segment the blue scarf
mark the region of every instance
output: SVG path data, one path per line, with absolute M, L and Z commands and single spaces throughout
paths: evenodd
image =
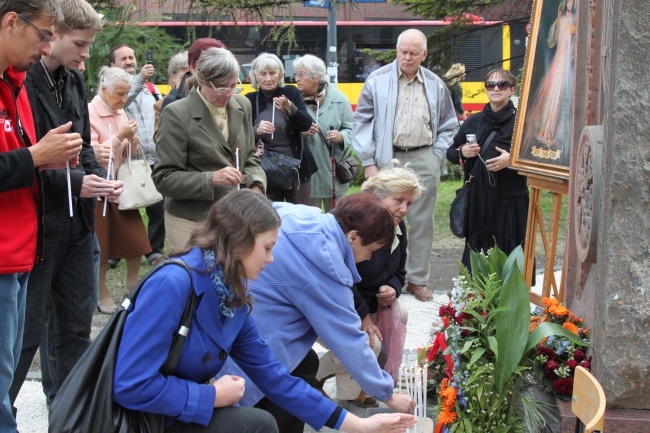
M 216 263 L 216 256 L 214 251 L 208 250 L 203 250 L 203 257 L 207 268 L 210 272 L 210 277 L 219 299 L 219 310 L 220 316 L 227 318 L 232 318 L 234 315 L 234 309 L 227 307 L 227 301 L 233 302 L 236 298 L 235 296 L 231 291 L 229 282 L 225 280 L 223 264 L 219 263 Z

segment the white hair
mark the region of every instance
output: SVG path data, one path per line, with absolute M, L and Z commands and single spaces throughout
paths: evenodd
M 101 91 L 102 87 L 106 87 L 106 88 L 111 94 L 115 89 L 115 85 L 119 82 L 127 84 L 130 88 L 132 83 L 132 77 L 124 69 L 117 67 L 110 67 L 104 66 L 99 70 L 98 79 L 98 95 Z
M 257 82 L 256 75 L 267 69 L 273 70 L 278 72 L 279 77 L 277 85 L 279 87 L 284 87 L 284 67 L 283 63 L 276 55 L 269 53 L 262 53 L 252 61 L 249 75 L 252 87 L 258 89 L 260 84 Z
M 313 55 L 308 54 L 298 58 L 293 62 L 294 70 L 300 69 L 304 69 L 309 77 L 314 82 L 323 83 L 328 82 L 327 71 L 325 64 L 323 60 Z

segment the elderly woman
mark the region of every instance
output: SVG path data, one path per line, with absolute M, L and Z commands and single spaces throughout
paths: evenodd
M 318 357 L 311 347 L 318 337 L 330 347 L 363 388 L 390 407 L 400 412 L 412 412 L 414 404 L 410 397 L 393 393 L 393 379 L 379 368 L 374 352 L 368 347 L 366 334 L 361 329 L 360 319 L 354 308 L 352 285 L 360 280 L 355 264 L 370 259 L 372 253 L 394 239 L 394 216 L 378 197 L 366 192 L 345 197 L 331 213 L 325 214 L 313 207 L 274 203 L 282 221 L 274 251 L 275 261 L 267 265 L 263 274 L 249 286 L 256 303 L 251 315 L 261 335 L 267 342 L 275 355 L 293 374 L 312 384 L 318 369 Z M 281 433 L 301 433 L 305 427 L 301 421 L 273 404 L 255 386 L 249 385 L 241 404 L 266 409 L 276 417 Z M 225 367 L 222 373 L 240 375 L 240 371 L 232 365 L 232 372 Z
M 252 86 L 258 90 L 245 96 L 250 100 L 254 115 L 253 122 L 256 140 L 264 152 L 268 150 L 301 160 L 300 167 L 290 189 L 280 188 L 269 179 L 267 191 L 267 197 L 274 201 L 285 201 L 296 204 L 310 205 L 310 179 L 313 173 L 318 169 L 313 157 L 309 146 L 304 145 L 302 138 L 302 132 L 308 131 L 312 124 L 312 119 L 308 112 L 298 89 L 292 86 L 284 87 L 284 67 L 282 62 L 277 56 L 267 53 L 261 53 L 251 64 L 250 77 Z
M 328 87 L 326 66 L 322 60 L 312 55 L 304 55 L 294 62 L 295 79 L 306 105 L 311 108 L 312 124 L 309 131 L 305 132 L 304 144 L 311 150 L 319 170 L 311 177 L 311 204 L 328 212 L 333 206 L 333 187 L 335 187 L 337 199 L 346 195 L 348 188 L 348 184 L 341 184 L 337 178 L 332 176 L 331 146 L 334 146 L 335 160 L 340 161 L 349 156 L 352 151 L 351 144 L 351 136 L 353 121 L 353 113 L 348 99 L 343 93 L 334 87 Z
M 168 66 L 168 72 L 167 76 L 168 82 L 171 87 L 171 92 L 177 92 L 180 85 L 184 83 L 185 75 L 190 71 L 188 63 L 188 51 L 183 51 L 171 57 Z M 170 98 L 168 104 L 177 98 L 168 94 L 168 95 L 158 100 L 154 104 L 154 131 L 153 140 L 156 141 L 158 132 L 160 114 L 164 104 L 167 99 Z
M 470 181 L 470 189 L 468 197 L 467 219 L 464 223 L 468 233 L 466 239 L 462 262 L 470 270 L 470 250 L 486 252 L 496 244 L 506 255 L 519 245 L 524 243 L 527 223 L 528 199 L 528 190 L 525 177 L 512 170 L 508 170 L 512 137 L 516 110 L 510 99 L 515 91 L 516 77 L 508 71 L 498 68 L 490 71 L 485 78 L 485 87 L 490 101 L 481 112 L 469 117 L 462 125 L 447 153 L 447 160 L 464 168 L 464 181 Z M 468 134 L 473 134 L 477 140 L 468 140 Z
M 379 309 L 392 308 L 396 304 L 405 283 L 406 272 L 405 267 L 407 252 L 407 231 L 403 219 L 412 203 L 419 198 L 423 189 L 416 174 L 410 169 L 397 166 L 390 169 L 383 170 L 372 176 L 363 183 L 362 190 L 376 195 L 391 210 L 395 227 L 395 236 L 392 242 L 374 252 L 371 259 L 356 264 L 356 268 L 361 278 L 353 287 L 355 298 L 355 308 L 361 320 L 361 329 L 367 333 L 370 345 L 377 355 L 383 345 L 385 357 L 390 357 L 390 347 L 403 345 L 403 341 L 397 343 L 386 340 L 376 325 L 377 313 Z M 341 400 L 352 400 L 357 406 L 366 407 L 377 406 L 376 400 L 363 391 L 334 354 L 330 351 L 321 357 L 316 386 L 322 388 L 323 383 L 330 377 L 336 376 L 337 398 Z M 406 324 L 408 315 L 405 307 L 400 307 L 402 325 Z
M 279 405 L 307 422 L 317 430 L 325 426 L 353 433 L 401 431 L 413 426 L 413 416 L 397 414 L 381 414 L 365 419 L 358 418 L 324 397 L 298 377 L 291 376 L 284 365 L 277 361 L 269 347 L 260 336 L 251 315 L 253 301 L 246 282 L 257 279 L 274 260 L 272 250 L 278 236 L 280 217 L 269 201 L 261 195 L 243 190 L 229 194 L 212 207 L 207 217 L 192 235 L 187 250 L 178 257 L 192 269 L 191 278 L 181 266 L 168 265 L 161 268 L 144 283 L 134 308 L 126 322 L 115 367 L 114 396 L 116 402 L 129 409 L 168 415 L 169 422 L 165 432 L 240 433 L 273 433 L 279 431 L 275 419 L 261 409 L 237 405 L 244 392 L 253 383 L 239 376 L 225 375 L 214 381 L 208 381 L 222 370 L 226 359 L 234 360 L 251 379 Z M 172 335 L 177 327 L 193 286 L 199 299 L 175 374 L 167 376 L 160 373 L 160 366 L 170 350 Z
M 131 77 L 125 70 L 115 67 L 109 68 L 103 67 L 99 73 L 98 94 L 89 104 L 89 112 L 91 132 L 91 141 L 97 160 L 107 169 L 112 149 L 114 173 L 117 172 L 130 145 L 132 153 L 136 152 L 139 144 L 136 122 L 128 120 L 123 109 L 131 86 Z M 122 257 L 126 259 L 127 272 L 126 293 L 137 283 L 142 254 L 150 253 L 151 248 L 143 221 L 138 210 L 119 211 L 117 203 L 108 202 L 106 206 L 106 216 L 103 215 L 104 206 L 100 205 L 95 208 L 95 231 L 99 241 L 101 252 L 101 260 L 99 276 L 99 299 L 98 308 L 101 312 L 110 314 L 117 309 L 111 295 L 106 286 L 106 272 L 109 258 Z M 124 185 L 125 190 L 130 186 Z
M 197 63 L 195 76 L 198 87 L 194 87 L 187 97 L 171 104 L 162 111 L 158 138 L 155 169 L 152 176 L 157 188 L 165 197 L 165 226 L 170 247 L 175 250 L 184 248 L 192 231 L 206 214 L 213 203 L 230 192 L 245 187 L 263 193 L 266 187 L 266 180 L 259 157 L 255 152 L 251 107 L 247 99 L 240 95 L 242 88 L 238 78 L 239 64 L 231 52 L 222 48 L 210 48 L 202 52 Z

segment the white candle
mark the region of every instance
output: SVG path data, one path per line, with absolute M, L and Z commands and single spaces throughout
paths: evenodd
M 70 170 L 69 161 L 66 161 L 66 169 L 67 189 L 68 195 L 69 213 L 70 217 L 73 217 L 72 196 L 71 187 Z
M 319 108 L 320 102 L 321 101 L 317 100 L 317 104 L 316 117 L 316 122 L 318 125 L 319 113 Z
M 107 171 L 106 180 L 111 180 L 112 160 L 113 153 L 112 146 L 112 125 L 110 124 L 108 125 L 109 131 L 109 143 L 111 146 L 109 153 L 109 159 L 107 167 Z M 104 197 L 103 215 L 101 216 L 105 217 L 106 215 L 107 204 L 108 200 L 108 196 Z
M 276 108 L 274 103 L 273 105 L 272 116 L 272 120 L 271 122 L 275 128 L 275 114 Z M 271 134 L 271 139 L 273 139 L 274 135 L 274 133 Z
M 236 148 L 235 155 L 235 161 L 237 170 L 239 171 L 239 148 Z M 240 187 L 240 183 L 237 184 L 237 188 L 239 191 Z

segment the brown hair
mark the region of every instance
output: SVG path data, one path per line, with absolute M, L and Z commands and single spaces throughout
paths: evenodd
M 517 83 L 517 78 L 509 71 L 502 68 L 494 68 L 487 73 L 484 79 L 484 83 L 487 82 L 490 77 L 495 74 L 505 79 L 509 83 L 511 87 L 516 87 Z
M 188 247 L 198 247 L 204 250 L 211 250 L 215 252 L 217 262 L 223 264 L 225 279 L 229 281 L 234 298 L 227 306 L 231 308 L 235 308 L 245 305 L 252 306 L 253 301 L 247 289 L 247 282 L 244 268 L 240 260 L 254 249 L 256 236 L 280 226 L 280 218 L 270 202 L 265 196 L 248 189 L 243 189 L 229 194 L 217 201 L 210 209 L 206 217 L 192 233 L 188 242 Z M 183 253 L 176 253 L 172 255 L 178 255 Z
M 99 15 L 86 0 L 58 0 L 63 14 L 63 20 L 56 28 L 57 33 L 61 34 L 65 34 L 75 30 L 93 30 L 97 32 L 103 28 L 103 22 Z
M 392 213 L 388 207 L 382 202 L 381 198 L 368 192 L 363 192 L 346 196 L 337 203 L 337 207 L 330 211 L 335 217 L 342 230 L 346 234 L 353 230 L 357 231 L 362 241 L 362 245 L 366 245 L 377 242 L 384 245 L 393 240 L 395 227 Z
M 14 12 L 21 15 L 30 20 L 37 19 L 41 16 L 49 16 L 55 19 L 55 27 L 60 23 L 63 18 L 60 6 L 56 0 L 7 0 L 3 1 L 0 1 L 0 19 L 9 12 Z

